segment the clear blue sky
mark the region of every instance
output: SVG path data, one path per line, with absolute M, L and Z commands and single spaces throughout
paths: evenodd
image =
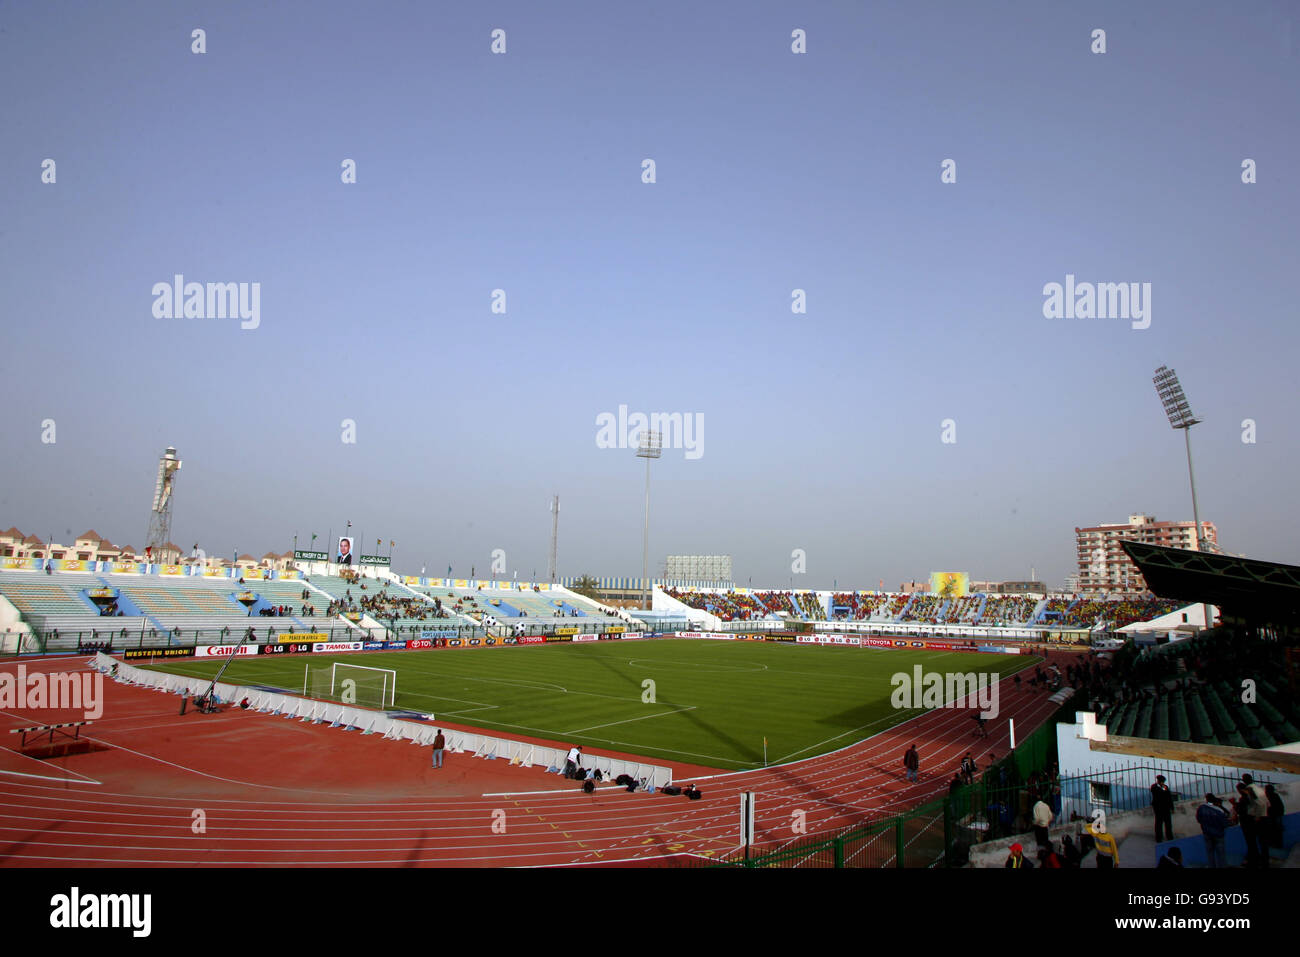
M 521 578 L 546 573 L 552 493 L 561 495 L 560 573 L 640 574 L 644 469 L 632 451 L 597 447 L 596 416 L 619 408 L 704 417 L 702 457 L 670 449 L 653 465 L 651 554 L 732 553 L 740 583 L 872 588 L 940 570 L 1059 583 L 1074 567 L 1073 529 L 1142 512 L 1191 519 L 1183 438 L 1168 427 L 1150 381 L 1157 365 L 1175 366 L 1203 423 L 1193 431 L 1200 505 L 1229 551 L 1300 564 L 1294 491 L 1300 460 L 1297 422 L 1300 20 L 1295 4 L 887 4 L 390 4 L 0 4 L 0 370 L 7 389 L 0 426 L 0 525 L 65 539 L 92 527 L 116 542 L 143 547 L 157 456 L 170 444 L 181 453 L 172 538 L 214 553 L 282 551 L 349 522 L 370 541 L 394 539 L 397 571 L 486 571 L 497 547 Z M 1151 324 L 1043 318 L 1043 286 L 1070 274 L 1082 281 L 1152 283 Z M 261 321 L 154 318 L 152 287 L 178 273 L 193 281 L 261 283 Z M 807 54 L 790 52 L 792 29 L 807 30 Z M 1090 53 L 1092 29 L 1106 29 L 1107 53 Z M 1256 160 L 1258 183 L 1241 184 L 1242 159 Z M 793 549 L 807 552 L 807 574 L 790 574 Z M 507 53 L 490 53 L 492 29 L 506 30 Z M 790 312 L 794 288 L 807 290 L 807 314 Z M 956 160 L 957 183 L 940 183 L 940 162 Z M 207 53 L 191 54 L 192 29 L 206 30 Z M 345 158 L 357 161 L 357 184 L 339 182 Z M 507 314 L 489 311 L 495 288 L 507 292 Z M 57 183 L 41 183 L 43 159 L 57 161 Z M 657 183 L 640 182 L 644 158 L 657 163 Z M 356 444 L 341 442 L 343 419 L 356 421 Z M 1245 418 L 1256 420 L 1257 442 L 1240 441 Z M 56 442 L 42 443 L 43 420 L 56 421 Z M 957 442 L 939 440 L 951 417 Z

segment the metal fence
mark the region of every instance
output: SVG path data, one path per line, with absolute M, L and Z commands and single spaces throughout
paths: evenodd
M 961 785 L 944 798 L 933 800 L 903 813 L 830 834 L 810 836 L 775 850 L 747 854 L 742 851 L 723 859 L 699 862 L 705 866 L 923 868 L 953 866 L 962 860 L 961 847 L 992 838 L 995 832 L 985 825 L 988 806 L 1002 804 L 1018 809 L 1025 799 L 1021 795 L 1031 788 L 1052 790 L 1046 773 L 1056 758 L 1055 723 L 1077 706 L 1068 701 L 1045 723 L 1019 743 L 1016 750 L 991 766 L 972 783 Z
M 962 866 L 972 845 L 1031 831 L 1031 808 L 1040 796 L 1054 809 L 1056 824 L 1076 821 L 1084 828 L 1091 810 L 1102 807 L 1108 814 L 1139 810 L 1151 805 L 1150 785 L 1162 774 L 1177 800 L 1201 798 L 1207 793 L 1233 795 L 1243 772 L 1239 769 L 1194 771 L 1153 764 L 1115 766 L 1072 777 L 1037 775 L 1031 781 L 1002 786 L 998 772 L 1006 763 L 970 785 L 964 785 L 947 796 L 890 818 L 828 835 L 809 836 L 775 850 L 737 851 L 725 858 L 696 861 L 699 866 L 762 868 L 925 868 Z M 1254 773 L 1258 784 L 1270 783 L 1268 777 Z
M 723 858 L 697 859 L 697 865 L 712 867 L 773 868 L 887 868 L 944 866 L 947 850 L 943 801 L 930 803 L 884 820 L 846 829 L 831 835 L 808 836 L 771 851 L 738 850 Z

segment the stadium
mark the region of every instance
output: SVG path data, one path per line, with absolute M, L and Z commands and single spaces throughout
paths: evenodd
M 1286 907 L 1266 903 L 1300 867 L 1300 558 L 1296 535 L 1295 274 L 1300 198 L 1287 167 L 1300 150 L 1295 4 L 1265 0 L 1247 16 L 1211 5 L 875 4 L 532 4 L 128 3 L 3 7 L 0 60 L 10 136 L 0 154 L 0 356 L 7 386 L 0 432 L 0 865 L 15 926 L 125 928 L 110 899 L 137 890 L 179 940 L 204 941 L 207 908 L 254 909 L 307 943 L 351 920 L 375 942 L 419 921 L 460 920 L 464 903 L 555 901 L 554 934 L 622 921 L 636 903 L 691 901 L 687 935 L 778 922 L 672 883 L 722 879 L 784 903 L 822 902 L 788 928 L 828 927 L 833 914 L 895 915 L 905 935 L 1038 916 L 990 903 L 1004 872 L 1057 870 L 1080 933 L 1150 919 L 1278 922 Z M 819 880 L 845 892 L 848 908 L 811 891 Z
M 1289 799 L 1297 768 L 1293 659 L 1269 632 L 1288 623 L 1272 615 L 1262 627 L 1247 615 L 1180 633 L 1201 608 L 1177 597 L 970 593 L 967 574 L 936 573 L 924 592 L 793 591 L 651 582 L 651 609 L 610 606 L 559 583 L 398 575 L 369 555 L 350 569 L 345 548 L 235 561 L 193 557 L 155 564 L 88 531 L 67 547 L 10 529 L 0 537 L 5 670 L 24 669 L 1 709 L 22 739 L 4 751 L 3 786 L 11 806 L 39 805 L 41 813 L 9 816 L 6 829 L 19 835 L 3 858 L 9 866 L 395 866 L 955 867 L 986 865 L 1029 837 L 1032 806 L 1043 800 L 1061 837 L 1086 845 L 1088 815 L 1104 807 L 1130 866 L 1155 866 L 1159 856 L 1141 827 L 1150 777 L 1160 771 L 1180 796 L 1227 790 L 1248 772 Z M 160 457 L 151 526 L 166 529 L 180 461 L 171 447 Z M 1062 768 L 1057 736 L 1078 720 L 1103 747 Z M 179 796 L 203 802 L 204 841 L 163 823 Z M 101 676 L 101 699 L 56 700 L 57 681 L 70 675 Z M 1259 580 L 1289 576 L 1278 608 L 1292 607 L 1300 570 L 1271 565 Z M 1258 674 L 1254 706 L 1236 705 L 1232 683 Z M 1294 823 L 1280 822 L 1278 862 L 1295 843 Z M 49 700 L 21 691 L 44 676 Z M 1246 608 L 1268 610 L 1268 596 L 1251 592 Z M 916 775 L 902 764 L 909 747 L 918 749 Z

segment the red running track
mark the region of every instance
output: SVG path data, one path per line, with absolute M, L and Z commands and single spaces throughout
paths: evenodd
M 0 711 L 0 866 L 502 866 L 668 864 L 682 856 L 723 857 L 738 843 L 738 794 L 757 792 L 757 842 L 771 849 L 801 838 L 793 824 L 812 834 L 888 816 L 943 794 L 963 754 L 973 750 L 982 768 L 1009 751 L 1007 718 L 1014 718 L 1022 739 L 1056 710 L 1043 691 L 1015 690 L 1008 679 L 999 687 L 1001 712 L 986 738 L 975 738 L 969 711 L 936 710 L 833 753 L 773 768 L 725 774 L 674 764 L 675 776 L 698 782 L 705 799 L 637 793 L 606 784 L 589 796 L 554 774 L 449 752 L 443 769 L 434 771 L 426 747 L 238 709 L 212 715 L 178 714 L 180 697 L 104 681 L 105 715 L 85 730 L 91 751 L 42 759 L 20 753 L 10 728 L 79 718 L 50 711 Z M 86 658 L 24 661 L 28 671 L 85 671 Z M 921 758 L 921 781 L 911 785 L 902 778 L 902 753 L 915 741 Z

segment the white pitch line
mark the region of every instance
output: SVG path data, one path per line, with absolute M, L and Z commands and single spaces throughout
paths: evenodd
M 39 775 L 0 769 L 0 774 L 6 774 L 51 781 L 63 784 L 89 784 L 102 785 L 103 782 L 82 775 L 83 780 L 79 780 L 72 778 L 57 778 L 44 775 Z M 78 772 L 69 771 L 70 774 L 77 774 Z
M 664 716 L 691 710 L 695 710 L 698 706 L 691 706 L 670 711 L 637 717 L 586 728 L 563 732 L 564 735 L 575 735 L 584 732 L 647 719 Z
M 916 712 L 908 718 L 900 719 L 888 715 L 869 723 L 824 740 L 808 747 L 795 751 L 773 760 L 774 765 L 782 764 L 794 756 L 819 747 L 830 742 L 892 719 L 898 724 L 902 723 L 926 712 L 916 709 L 907 709 L 908 712 Z
M 462 716 L 481 711 L 497 709 L 500 706 L 492 705 L 486 705 L 482 707 L 464 709 L 460 709 L 452 711 L 439 711 L 444 717 L 451 716 Z

